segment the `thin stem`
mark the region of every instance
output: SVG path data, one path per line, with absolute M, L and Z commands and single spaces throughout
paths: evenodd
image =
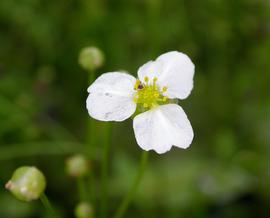
M 96 150 L 96 136 L 95 125 L 94 120 L 89 117 L 88 120 L 87 126 L 86 141 L 87 141 L 86 154 L 88 154 L 89 158 L 90 158 L 97 153 Z M 94 192 L 90 192 L 94 189 L 92 188 L 94 185 L 94 180 L 93 176 L 94 172 L 90 172 L 91 177 L 90 178 L 88 181 L 81 181 L 81 179 L 78 180 L 78 184 L 80 199 L 83 200 L 84 200 L 94 199 L 94 195 L 93 197 Z M 88 79 L 89 85 L 92 84 L 95 78 L 95 71 L 93 70 L 89 70 L 88 73 Z M 95 208 L 95 202 L 93 202 L 94 206 Z M 87 187 L 86 189 L 86 182 L 88 187 L 90 188 Z
M 94 120 L 90 118 L 88 119 L 87 130 L 87 141 L 89 144 L 89 146 L 95 146 L 95 141 L 96 143 L 95 137 L 96 133 L 95 135 L 95 129 Z M 89 77 L 88 75 L 88 80 L 89 84 L 92 84 L 95 79 L 95 71 L 93 70 L 89 70 L 88 73 Z
M 124 214 L 128 208 L 131 201 L 139 185 L 141 180 L 144 173 L 148 158 L 148 152 L 146 151 L 144 151 L 141 156 L 140 166 L 136 177 L 129 191 L 122 201 L 118 209 L 117 210 L 115 215 L 114 218 L 122 218 Z
M 40 199 L 43 205 L 50 215 L 50 217 L 54 218 L 58 218 L 58 217 L 49 200 L 45 194 L 43 193 L 40 197 Z
M 84 201 L 87 200 L 87 196 L 88 190 L 87 190 L 84 178 L 77 178 L 77 184 L 79 195 L 80 201 Z
M 90 70 L 88 71 L 89 75 L 89 82 L 90 84 L 94 82 L 95 78 L 95 70 Z
M 107 206 L 108 194 L 108 164 L 109 160 L 110 142 L 111 130 L 111 126 L 112 125 L 108 124 L 105 126 L 104 141 L 104 147 L 102 163 L 101 180 L 101 216 L 102 218 L 106 218 L 107 216 L 108 204 Z
M 91 185 L 90 186 L 89 190 L 90 196 L 89 198 L 94 206 L 96 203 L 96 192 L 95 192 L 98 187 L 98 184 L 96 183 L 95 176 L 93 171 L 92 170 L 89 174 L 89 182 L 87 182 Z

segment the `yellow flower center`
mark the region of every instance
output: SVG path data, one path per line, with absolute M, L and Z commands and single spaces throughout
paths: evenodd
M 134 98 L 135 103 L 139 104 L 140 105 L 144 108 L 146 109 L 150 109 L 158 105 L 166 103 L 168 99 L 167 97 L 163 95 L 167 90 L 167 87 L 163 86 L 165 87 L 160 88 L 157 84 L 157 77 L 153 78 L 153 81 L 149 81 L 149 77 L 145 77 L 143 83 L 139 80 L 137 80 L 134 86 L 134 88 L 137 92 Z

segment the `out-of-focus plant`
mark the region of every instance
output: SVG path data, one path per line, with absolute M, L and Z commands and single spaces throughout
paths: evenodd
M 78 154 L 71 157 L 69 157 L 66 161 L 66 170 L 68 174 L 69 175 L 73 177 L 84 177 L 88 173 L 90 168 L 90 164 L 89 162 L 84 155 L 80 154 Z
M 85 70 L 90 71 L 94 71 L 101 67 L 104 63 L 104 55 L 102 51 L 99 48 L 95 47 L 86 47 L 82 49 L 79 55 L 79 57 L 78 61 L 82 68 L 83 67 Z
M 94 212 L 92 206 L 92 205 L 87 202 L 80 202 L 77 206 L 76 204 L 75 211 L 75 217 L 78 218 L 94 218 Z
M 48 199 L 44 193 L 46 186 L 46 181 L 45 177 L 41 171 L 35 167 L 25 166 L 23 166 L 16 169 L 11 178 L 5 185 L 6 189 L 10 191 L 16 198 L 22 201 L 26 201 L 27 202 L 35 200 L 40 199 L 43 204 L 53 218 L 57 218 L 57 216 Z
M 46 186 L 46 181 L 44 176 L 43 173 L 36 168 L 34 167 L 23 166 L 15 170 L 13 174 L 11 179 L 7 182 L 5 186 L 14 196 L 20 200 L 25 201 L 31 201 L 40 198 L 44 191 Z

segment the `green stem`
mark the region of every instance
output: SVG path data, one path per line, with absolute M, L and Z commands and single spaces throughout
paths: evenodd
M 90 158 L 97 153 L 96 148 L 96 137 L 95 124 L 93 119 L 89 117 L 88 116 L 87 131 L 86 136 L 86 140 L 88 145 L 86 149 L 86 154 L 88 154 L 89 158 Z M 89 172 L 91 173 L 91 177 L 87 183 L 84 179 L 84 181 L 81 181 L 81 179 L 78 180 L 78 184 L 80 199 L 83 200 L 88 200 L 92 198 L 92 200 L 94 199 L 93 192 L 90 192 L 90 190 L 93 190 L 94 183 L 94 179 L 93 176 L 94 172 Z M 95 71 L 93 70 L 89 70 L 88 73 L 88 85 L 91 85 L 95 79 Z M 88 186 L 89 185 L 90 188 L 86 188 L 86 182 Z M 95 207 L 95 202 L 93 202 L 93 203 Z
M 93 171 L 89 173 L 89 182 L 90 186 L 89 190 L 90 196 L 89 198 L 93 205 L 96 205 L 96 189 L 98 188 L 98 184 L 96 182 L 94 173 Z
M 111 126 L 110 124 L 107 124 L 105 127 L 104 142 L 104 147 L 102 163 L 101 180 L 101 216 L 102 218 L 106 218 L 107 216 L 108 204 L 107 206 L 108 194 L 108 166 L 109 158 L 110 144 Z
M 129 191 L 121 203 L 115 214 L 114 218 L 122 218 L 132 200 L 135 193 L 139 185 L 141 180 L 144 173 L 148 158 L 148 152 L 146 151 L 144 151 L 141 156 L 140 166 L 136 177 Z
M 89 75 L 89 82 L 90 84 L 94 82 L 95 78 L 95 71 L 94 70 L 90 70 L 88 71 Z
M 91 146 L 95 145 L 96 140 L 95 139 L 95 128 L 94 121 L 93 119 L 89 117 L 87 131 L 87 140 L 89 144 L 89 146 Z M 95 79 L 95 71 L 93 71 L 89 70 L 88 73 L 89 77 L 88 78 L 89 85 L 92 84 Z
M 58 217 L 49 200 L 45 194 L 43 193 L 40 197 L 40 199 L 43 205 L 50 215 L 51 218 L 58 218 Z
M 79 195 L 80 201 L 85 201 L 87 200 L 87 196 L 88 190 L 87 191 L 86 186 L 84 178 L 77 178 L 77 184 Z

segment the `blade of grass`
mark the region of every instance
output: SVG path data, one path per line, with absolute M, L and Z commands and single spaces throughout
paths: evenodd
M 25 157 L 40 155 L 63 155 L 75 153 L 80 152 L 84 152 L 85 150 L 85 145 L 81 143 L 75 142 L 63 142 L 65 141 L 57 142 L 51 141 L 47 141 L 45 142 L 30 142 L 22 143 L 0 146 L 0 161 L 2 160 L 6 160 Z M 93 157 L 91 157 L 95 159 L 97 158 Z

